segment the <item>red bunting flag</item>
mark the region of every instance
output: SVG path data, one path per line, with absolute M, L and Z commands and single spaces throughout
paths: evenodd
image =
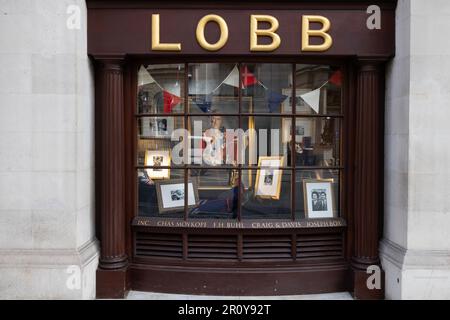
M 243 86 L 245 87 L 253 85 L 257 83 L 258 81 L 254 75 L 253 73 L 249 72 L 247 66 L 245 66 L 242 72 L 242 76 Z
M 178 105 L 181 101 L 181 98 L 166 91 L 163 91 L 164 109 L 164 113 L 171 113 L 174 106 Z
M 342 73 L 339 69 L 338 71 L 334 72 L 329 79 L 329 82 L 337 86 L 341 86 L 342 84 Z

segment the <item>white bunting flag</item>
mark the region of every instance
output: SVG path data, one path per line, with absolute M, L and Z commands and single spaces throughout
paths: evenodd
M 300 96 L 316 113 L 319 113 L 320 98 L 321 88 L 319 88 L 317 89 L 307 93 Z
M 142 64 L 141 66 L 138 73 L 138 85 L 141 86 L 148 84 L 155 83 L 155 81 L 148 71 L 147 70 Z
M 222 84 L 226 84 L 235 87 L 239 87 L 239 71 L 237 67 L 236 65 L 225 79 L 222 83 Z

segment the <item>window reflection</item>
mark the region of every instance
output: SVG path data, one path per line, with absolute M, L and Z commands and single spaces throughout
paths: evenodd
M 238 185 L 238 178 L 236 170 L 223 170 L 210 168 L 208 169 L 197 169 L 189 170 L 189 175 L 191 179 L 195 181 L 198 188 L 198 205 L 189 210 L 189 218 L 196 218 L 233 219 L 237 219 Z
M 267 167 L 263 169 L 252 170 L 252 169 L 242 171 L 242 176 L 244 191 L 242 195 L 241 205 L 242 219 L 291 219 L 291 174 L 289 170 L 281 170 L 276 167 Z
M 242 96 L 250 100 L 251 103 L 243 104 L 242 112 L 246 113 L 287 113 L 291 112 L 288 107 L 289 99 L 292 95 L 292 64 L 243 64 L 241 67 L 241 74 Z
M 314 65 L 298 64 L 295 71 L 296 95 L 295 101 L 297 114 L 341 114 L 342 110 L 341 105 L 341 90 L 343 82 L 343 76 L 342 72 L 339 68 L 323 65 Z
M 184 64 L 158 64 L 156 65 L 140 66 L 138 73 L 138 92 L 137 96 L 138 104 L 138 113 L 180 113 L 184 111 L 183 97 L 184 93 Z
M 237 113 L 239 105 L 238 94 L 239 72 L 236 64 L 202 63 L 204 64 L 189 64 L 188 74 L 189 88 L 189 112 L 194 113 Z

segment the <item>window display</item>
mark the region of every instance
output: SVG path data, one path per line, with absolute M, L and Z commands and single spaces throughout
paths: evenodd
M 333 218 L 339 217 L 340 207 L 341 140 L 343 119 L 341 102 L 343 74 L 339 68 L 323 65 L 261 63 L 187 63 L 183 64 L 142 65 L 138 68 L 137 121 L 138 128 L 137 163 L 139 215 L 145 217 L 157 217 L 187 219 L 225 219 L 245 222 L 260 219 L 292 220 Z

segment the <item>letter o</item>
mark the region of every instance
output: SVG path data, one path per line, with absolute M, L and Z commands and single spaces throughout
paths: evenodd
M 217 15 L 211 14 L 203 17 L 198 23 L 196 31 L 196 37 L 198 42 L 203 49 L 210 51 L 217 51 L 221 49 L 226 43 L 228 39 L 228 27 L 224 19 Z M 220 38 L 216 43 L 212 44 L 206 41 L 204 34 L 205 27 L 208 22 L 215 22 L 219 25 L 220 31 Z

